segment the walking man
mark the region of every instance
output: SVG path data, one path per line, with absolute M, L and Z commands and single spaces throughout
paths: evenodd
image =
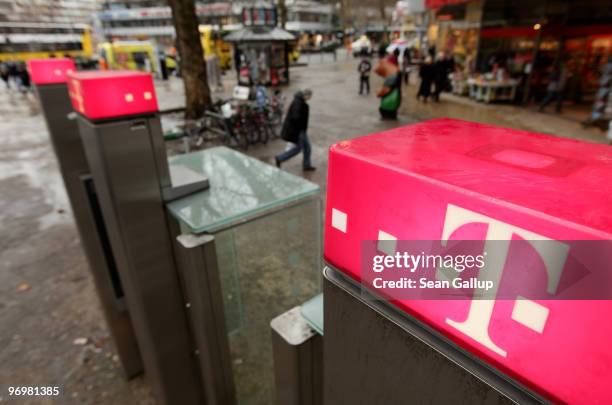
M 312 92 L 309 88 L 296 93 L 285 118 L 281 133 L 282 139 L 295 145 L 291 148 L 275 157 L 276 166 L 280 168 L 282 163 L 303 151 L 303 161 L 302 166 L 304 171 L 313 171 L 317 169 L 311 165 L 311 146 L 307 134 L 309 115 L 309 106 L 306 102 L 312 97 Z
M 555 109 L 557 113 L 561 113 L 562 108 L 563 96 L 567 79 L 567 69 L 562 59 L 559 59 L 552 73 L 551 74 L 549 83 L 547 87 L 547 93 L 539 107 L 539 111 L 542 112 L 548 104 L 555 100 Z
M 363 94 L 364 88 L 365 88 L 366 94 L 370 95 L 369 94 L 370 90 L 370 83 L 369 78 L 372 67 L 369 59 L 364 55 L 358 67 L 358 71 L 360 75 L 359 95 Z

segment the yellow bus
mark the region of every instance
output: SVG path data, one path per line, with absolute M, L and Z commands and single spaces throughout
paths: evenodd
M 9 61 L 24 61 L 37 58 L 66 57 L 86 59 L 91 59 L 93 55 L 91 32 L 91 28 L 83 24 L 28 23 L 22 23 L 0 22 L 0 62 Z
M 116 41 L 111 43 L 107 42 L 98 45 L 98 54 L 101 59 L 100 64 L 100 68 L 105 69 L 135 70 L 155 72 L 157 67 L 157 59 L 154 45 L 148 41 Z
M 103 43 L 98 45 L 98 55 L 100 58 L 100 68 L 106 69 L 148 70 L 152 72 L 156 72 L 157 66 L 156 53 L 154 44 L 149 41 L 115 41 Z M 216 54 L 219 58 L 220 65 L 222 69 L 227 69 L 231 68 L 231 46 L 226 42 L 221 39 L 221 35 L 209 25 L 201 25 L 199 28 L 202 48 L 205 55 Z M 176 69 L 176 63 L 174 59 L 167 55 L 166 62 L 168 69 Z

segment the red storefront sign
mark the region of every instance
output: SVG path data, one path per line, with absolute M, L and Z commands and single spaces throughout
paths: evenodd
M 438 9 L 444 6 L 461 4 L 463 3 L 467 3 L 471 0 L 426 0 L 425 3 L 426 7 L 430 9 Z
M 543 36 L 568 37 L 576 37 L 605 36 L 612 35 L 612 25 L 590 25 L 588 26 L 543 26 L 541 29 Z M 520 27 L 509 27 L 483 28 L 479 31 L 482 38 L 503 38 L 526 37 L 537 37 L 538 31 L 531 26 L 524 26 Z

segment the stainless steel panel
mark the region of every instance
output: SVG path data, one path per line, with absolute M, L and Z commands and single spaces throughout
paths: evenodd
M 354 405 L 423 403 L 432 404 L 483 404 L 540 403 L 539 399 L 518 387 L 472 357 L 414 321 L 393 311 L 386 303 L 372 299 L 366 302 L 360 298 L 360 288 L 335 270 L 326 267 L 324 285 L 324 308 L 325 326 L 324 349 L 324 403 L 331 405 L 345 403 Z
M 272 320 L 271 325 L 276 395 L 276 405 L 323 405 L 322 390 L 323 376 L 322 370 L 323 350 L 323 337 L 311 328 L 301 315 L 299 307 L 295 307 Z
M 201 373 L 200 378 L 205 391 L 208 404 L 231 405 L 237 403 L 234 382 L 232 374 L 230 353 L 218 266 L 215 243 L 215 238 L 211 235 L 194 235 L 190 234 L 180 235 L 180 226 L 173 218 L 168 218 L 172 225 L 172 235 L 176 236 L 175 251 L 179 272 L 185 295 L 185 306 L 187 310 L 191 328 L 197 349 Z
M 37 92 L 52 143 L 55 152 L 79 233 L 83 248 L 85 252 L 107 323 L 117 348 L 125 376 L 129 378 L 142 372 L 142 362 L 138 346 L 129 315 L 124 308 L 118 305 L 116 293 L 110 271 L 109 262 L 114 261 L 111 251 L 105 251 L 88 194 L 82 178 L 90 173 L 76 121 L 67 118 L 72 109 L 66 84 L 37 86 Z
M 192 342 L 185 313 L 182 294 L 175 268 L 168 228 L 162 196 L 161 187 L 169 184 L 168 171 L 162 168 L 160 162 L 165 151 L 156 150 L 152 138 L 161 134 L 151 133 L 159 129 L 158 117 L 131 118 L 126 120 L 94 124 L 80 115 L 78 122 L 88 162 L 95 182 L 104 219 L 134 325 L 146 370 L 162 402 L 169 404 L 194 404 L 203 402 L 198 377 L 195 349 Z

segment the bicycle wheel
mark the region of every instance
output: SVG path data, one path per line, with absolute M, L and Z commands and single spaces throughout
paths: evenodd
M 260 140 L 263 144 L 267 144 L 268 141 L 271 136 L 270 128 L 268 124 L 264 122 L 262 122 L 260 126 L 261 136 Z
M 249 139 L 246 132 L 245 126 L 241 122 L 237 122 L 233 127 L 230 133 L 230 142 L 232 147 L 235 147 L 243 150 L 247 150 L 249 145 Z
M 260 141 L 262 137 L 260 128 L 255 125 L 251 124 L 252 125 L 244 126 L 247 128 L 246 133 L 247 140 L 249 144 L 253 145 L 259 142 L 261 142 Z

